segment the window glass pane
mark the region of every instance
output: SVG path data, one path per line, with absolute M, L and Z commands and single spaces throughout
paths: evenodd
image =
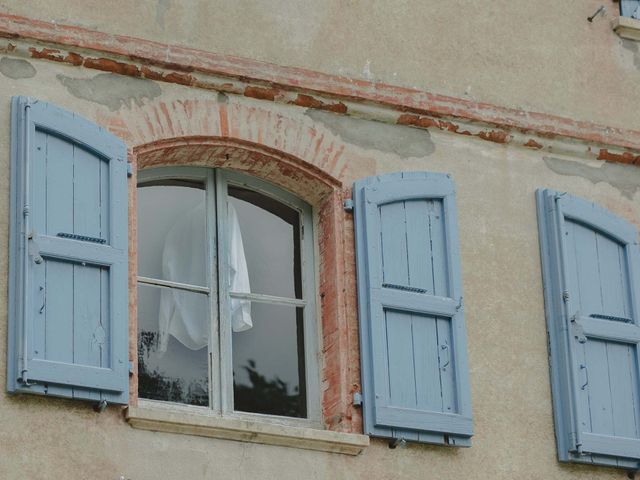
M 209 404 L 208 397 L 208 350 L 207 346 L 209 333 L 208 295 L 138 284 L 138 377 L 139 397 L 144 398 L 205 406 Z
M 138 274 L 143 276 L 203 286 L 207 285 L 207 267 L 205 193 L 204 189 L 182 186 L 164 185 L 138 187 Z
M 251 303 L 252 328 L 239 332 L 234 332 L 232 341 L 234 388 L 234 409 L 239 411 L 295 417 L 306 417 L 306 403 L 303 316 L 302 308 L 265 304 L 255 302 Z
M 240 188 L 229 187 L 229 244 L 232 275 L 231 291 L 243 293 L 257 293 L 292 298 L 302 298 L 300 268 L 299 213 L 295 210 L 261 194 Z M 242 282 L 234 282 L 234 274 L 240 277 L 243 258 L 236 252 L 243 252 L 248 272 L 249 286 Z

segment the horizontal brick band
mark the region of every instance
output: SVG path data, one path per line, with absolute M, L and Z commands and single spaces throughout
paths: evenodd
M 56 45 L 68 50 L 79 49 L 97 55 L 116 57 L 121 61 L 105 58 L 85 58 L 75 51 L 60 56 L 56 50 L 44 48 L 31 48 L 32 56 L 103 70 L 113 71 L 126 75 L 146 77 L 161 81 L 188 85 L 201 86 L 191 74 L 196 73 L 230 78 L 253 84 L 246 87 L 241 94 L 273 101 L 283 92 L 297 92 L 294 104 L 346 113 L 346 108 L 340 101 L 361 102 L 386 107 L 406 114 L 399 117 L 399 122 L 425 128 L 433 127 L 450 130 L 448 123 L 432 119 L 445 118 L 482 123 L 499 129 L 550 138 L 567 138 L 635 151 L 614 153 L 602 147 L 598 156 L 602 160 L 624 163 L 640 164 L 640 131 L 623 129 L 547 114 L 497 106 L 408 88 L 332 75 L 300 68 L 280 66 L 263 62 L 172 45 L 126 36 L 109 34 L 74 26 L 56 24 L 7 14 L 0 14 L 0 37 L 41 42 L 51 46 Z M 504 132 L 491 131 L 477 136 L 485 140 L 507 143 Z M 146 67 L 136 67 L 135 63 L 171 70 L 168 74 L 158 72 Z M 339 101 L 327 105 L 312 95 L 322 95 Z M 537 148 L 538 141 L 530 140 L 525 146 Z

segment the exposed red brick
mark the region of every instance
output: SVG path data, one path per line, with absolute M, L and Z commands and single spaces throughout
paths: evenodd
M 128 213 L 129 221 L 129 240 L 128 247 L 129 269 L 129 297 L 128 302 L 129 317 L 128 330 L 130 342 L 129 347 L 128 356 L 133 365 L 132 372 L 129 378 L 129 404 L 135 407 L 138 403 L 138 363 L 137 340 L 137 243 L 137 214 L 135 208 L 130 208 Z M 137 160 L 133 152 L 128 152 L 128 161 L 133 165 L 132 177 L 128 179 L 128 197 L 130 205 L 137 205 Z
M 219 77 L 235 78 L 248 83 L 253 81 L 270 87 L 249 87 L 245 95 L 274 100 L 278 91 L 292 91 L 324 94 L 330 97 L 370 103 L 389 107 L 399 111 L 410 112 L 436 117 L 448 117 L 489 124 L 497 128 L 512 129 L 551 137 L 560 136 L 607 145 L 640 150 L 640 131 L 622 129 L 569 119 L 553 115 L 497 106 L 480 102 L 434 94 L 414 89 L 320 73 L 299 68 L 279 66 L 263 62 L 208 52 L 125 36 L 108 34 L 79 27 L 51 23 L 8 14 L 0 12 L 0 36 L 7 38 L 22 38 L 86 50 L 183 72 L 195 71 Z M 49 48 L 38 51 L 39 58 L 55 61 L 64 61 Z M 491 139 L 500 141 L 500 135 L 484 134 Z
M 482 131 L 477 134 L 477 136 L 485 140 L 491 141 L 497 143 L 503 144 L 508 142 L 511 136 L 507 132 L 503 131 L 497 131 L 491 130 L 493 131 Z
M 39 50 L 35 48 L 31 47 L 29 50 L 31 54 L 32 58 L 40 59 L 44 59 L 57 62 L 66 63 L 76 66 L 82 65 L 84 61 L 82 56 L 78 54 L 71 52 L 65 55 L 59 50 L 51 49 L 47 48 L 43 48 Z
M 29 47 L 29 51 L 31 54 L 32 58 L 41 59 L 45 59 L 54 61 L 59 62 L 64 62 L 64 58 L 61 54 L 60 50 L 51 49 L 47 48 L 43 48 L 39 50 L 33 47 Z
M 460 131 L 460 126 L 449 121 L 436 119 L 429 117 L 412 114 L 401 114 L 397 120 L 397 124 L 404 125 L 414 126 L 422 128 L 428 128 L 433 127 L 444 130 L 465 135 L 473 135 L 468 131 Z
M 274 101 L 279 92 L 277 89 L 273 88 L 260 87 L 252 86 L 247 86 L 244 91 L 245 96 L 259 99 L 264 100 Z
M 172 72 L 162 76 L 163 80 L 170 83 L 174 83 L 182 85 L 186 85 L 188 86 L 194 84 L 194 78 L 192 75 L 185 73 Z
M 523 146 L 538 149 L 542 149 L 543 147 L 543 145 L 532 139 L 529 139 L 525 144 L 524 142 Z
M 219 118 L 221 134 L 223 137 L 227 137 L 229 135 L 228 122 L 228 113 L 226 104 L 221 104 L 219 108 Z
M 191 75 L 187 73 L 174 72 L 164 73 L 161 71 L 155 70 L 146 66 L 141 66 L 140 69 L 141 75 L 145 78 L 152 80 L 161 81 L 190 86 L 195 84 L 196 82 L 195 78 Z
M 299 106 L 309 108 L 314 108 L 323 110 L 332 111 L 338 113 L 347 114 L 347 109 L 346 105 L 341 102 L 333 103 L 326 103 L 312 96 L 303 94 L 298 94 L 295 100 L 289 103 Z
M 423 128 L 427 128 L 432 127 L 440 128 L 439 121 L 433 119 L 428 117 L 422 117 L 418 115 L 412 114 L 401 114 L 397 120 L 397 124 L 415 126 Z
M 635 155 L 630 152 L 624 152 L 620 154 L 612 153 L 605 149 L 600 149 L 599 153 L 597 158 L 600 160 L 628 164 L 640 165 L 640 155 Z
M 152 80 L 162 81 L 162 73 L 150 68 L 146 66 L 141 66 L 140 69 L 142 77 Z
M 436 119 L 428 117 L 405 113 L 400 115 L 397 120 L 397 124 L 404 125 L 414 126 L 422 128 L 429 128 L 433 127 L 451 132 L 469 136 L 476 136 L 482 139 L 498 143 L 507 143 L 511 137 L 506 131 L 484 131 L 474 134 L 466 130 L 460 131 L 460 126 L 450 121 Z
M 68 63 L 75 66 L 79 66 L 83 64 L 83 57 L 78 54 L 71 52 L 69 52 L 64 59 L 65 63 Z
M 140 77 L 140 70 L 136 65 L 120 62 L 105 58 L 86 58 L 82 64 L 87 68 L 92 68 L 103 71 L 136 77 Z

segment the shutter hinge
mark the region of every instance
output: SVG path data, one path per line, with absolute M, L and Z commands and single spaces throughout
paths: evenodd
M 569 292 L 565 290 L 565 291 L 562 292 L 562 298 L 565 303 L 567 303 L 568 302 L 570 297 Z
M 584 344 L 587 340 L 584 330 L 583 326 L 578 322 L 579 314 L 580 313 L 576 313 L 575 315 L 571 317 L 571 327 L 572 335 L 577 339 L 579 343 Z
M 363 402 L 363 398 L 361 393 L 359 392 L 354 392 L 353 397 L 353 405 L 356 406 L 362 406 Z
M 21 375 L 18 379 L 18 380 L 22 385 L 24 387 L 29 387 L 33 385 L 34 385 L 34 383 L 30 383 L 28 379 L 28 371 L 29 370 L 25 369 L 21 371 Z
M 108 404 L 107 400 L 103 399 L 100 400 L 100 401 L 95 404 L 94 403 L 93 410 L 97 413 L 103 413 L 107 408 Z
M 129 371 L 129 375 L 132 376 L 134 373 L 134 365 L 132 361 L 129 361 L 128 364 Z
M 399 437 L 401 438 L 395 438 L 391 440 L 390 440 L 388 445 L 390 449 L 402 448 L 402 449 L 406 448 L 407 442 L 405 438 L 403 437 Z
M 133 176 L 133 167 L 131 162 L 127 162 L 127 177 L 129 177 L 129 178 Z
M 569 440 L 570 444 L 574 447 L 570 450 L 576 452 L 579 454 L 582 454 L 582 444 L 583 443 L 579 442 L 578 437 L 575 432 L 570 432 L 569 435 Z
M 353 212 L 354 207 L 354 203 L 352 199 L 345 199 L 343 203 L 344 210 L 348 212 Z

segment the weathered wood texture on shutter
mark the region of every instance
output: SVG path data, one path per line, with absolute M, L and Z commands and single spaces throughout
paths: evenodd
M 567 194 L 541 189 L 537 194 L 546 312 L 548 322 L 557 441 L 560 459 L 632 468 L 638 468 L 640 457 L 640 391 L 638 345 L 640 341 L 638 275 L 640 264 L 637 230 L 630 224 L 594 204 Z
M 361 180 L 354 184 L 354 210 L 356 230 L 357 264 L 365 429 L 371 435 L 422 442 L 469 446 L 472 433 L 472 424 L 466 353 L 466 337 L 464 323 L 453 181 L 447 175 L 419 172 L 390 174 Z
M 128 241 L 126 147 L 121 140 L 86 120 L 45 102 L 18 97 L 12 103 L 12 193 L 10 289 L 9 391 L 128 403 L 128 269 L 127 246 Z

